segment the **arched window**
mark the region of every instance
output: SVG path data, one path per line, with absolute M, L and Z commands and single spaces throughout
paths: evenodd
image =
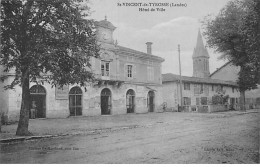
M 46 94 L 46 92 L 43 86 L 39 85 L 35 85 L 31 87 L 30 90 L 30 94 Z
M 111 114 L 112 103 L 111 102 L 111 92 L 108 88 L 104 88 L 101 92 L 101 114 L 103 115 L 107 115 Z
M 150 112 L 154 112 L 154 106 L 155 108 L 154 99 L 155 95 L 154 91 L 150 91 L 149 90 L 147 99 L 148 111 Z
M 131 89 L 129 89 L 126 94 L 126 103 L 127 113 L 133 113 L 134 112 L 135 102 L 135 92 Z
M 73 87 L 69 92 L 69 104 L 70 116 L 77 116 L 82 115 L 82 90 L 78 87 Z

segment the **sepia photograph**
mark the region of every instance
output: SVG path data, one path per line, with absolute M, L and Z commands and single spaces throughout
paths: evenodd
M 1 21 L 0 88 L 0 164 L 162 164 L 260 164 L 260 18 L 260 0 L 80 0 L 1 0 Z

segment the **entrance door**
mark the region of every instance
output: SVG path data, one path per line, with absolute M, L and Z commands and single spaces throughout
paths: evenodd
M 148 104 L 148 112 L 154 112 L 154 96 L 155 96 L 153 91 L 149 91 L 148 94 L 148 100 L 147 98 Z
M 127 91 L 126 96 L 126 103 L 127 113 L 134 113 L 134 112 L 135 102 L 134 104 L 135 100 L 134 101 L 135 97 L 135 94 L 133 90 L 131 89 Z
M 29 117 L 30 119 L 41 118 L 46 118 L 46 92 L 43 86 L 39 85 L 35 85 L 30 88 L 30 108 Z
M 235 100 L 235 98 L 230 98 L 230 109 L 233 110 L 234 110 Z
M 70 116 L 78 116 L 82 115 L 82 90 L 78 87 L 74 87 L 70 90 L 69 95 L 69 104 Z
M 112 108 L 111 101 L 111 91 L 107 88 L 106 88 L 102 90 L 101 93 L 101 114 L 103 115 L 107 115 L 111 114 L 111 106 Z

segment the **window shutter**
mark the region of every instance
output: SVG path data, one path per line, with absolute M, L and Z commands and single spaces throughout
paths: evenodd
M 137 76 L 137 71 L 136 73 L 137 69 L 136 70 L 137 66 L 135 65 L 133 65 L 133 74 L 132 74 L 134 79 L 138 78 L 137 77 L 136 74 Z
M 155 75 L 154 71 L 154 67 L 151 67 L 151 80 L 154 81 L 154 75 Z
M 194 94 L 196 95 L 200 94 L 200 86 L 197 84 L 195 84 L 194 87 Z
M 125 64 L 124 67 L 124 76 L 125 80 L 126 80 L 128 76 L 127 75 L 127 64 Z
M 209 94 L 209 86 L 208 85 L 204 85 L 205 95 L 208 96 Z

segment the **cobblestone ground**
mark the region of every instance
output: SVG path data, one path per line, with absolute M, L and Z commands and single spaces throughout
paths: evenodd
M 234 112 L 216 113 L 212 114 L 190 113 L 161 113 L 135 114 L 115 116 L 97 117 L 83 117 L 64 119 L 60 119 L 32 120 L 30 126 L 30 131 L 39 135 L 45 134 L 66 133 L 75 135 L 52 138 L 5 144 L 1 144 L 0 159 L 0 163 L 150 163 L 252 163 L 259 163 L 259 136 L 260 132 L 259 123 L 259 111 L 246 113 Z M 9 125 L 3 127 L 4 134 L 12 134 L 15 129 L 15 125 Z M 86 132 L 92 131 L 91 134 Z

